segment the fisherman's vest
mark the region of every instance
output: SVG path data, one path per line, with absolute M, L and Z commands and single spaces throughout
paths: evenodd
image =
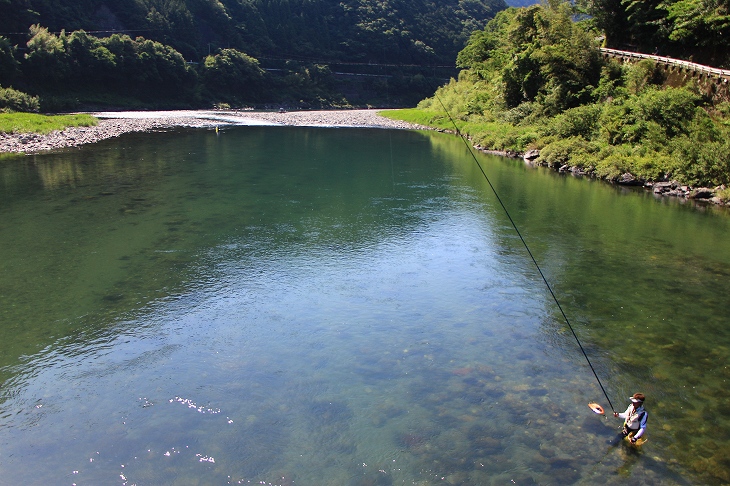
M 632 430 L 638 430 L 641 420 L 646 412 L 642 407 L 637 409 L 625 419 L 624 426 Z

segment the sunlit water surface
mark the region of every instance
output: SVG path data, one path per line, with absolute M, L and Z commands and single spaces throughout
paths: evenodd
M 58 153 L 4 160 L 0 164 L 0 474 L 1 484 L 206 484 L 370 485 L 421 484 L 721 484 L 730 482 L 730 284 L 729 214 L 525 167 L 522 162 L 478 155 L 564 307 L 616 410 L 623 411 L 635 390 L 648 395 L 649 440 L 640 450 L 615 440 L 621 421 L 592 414 L 586 403 L 596 401 L 610 412 L 610 406 L 535 268 L 471 157 L 458 139 L 441 134 L 383 130 L 238 127 L 221 131 L 189 130 L 135 135 Z

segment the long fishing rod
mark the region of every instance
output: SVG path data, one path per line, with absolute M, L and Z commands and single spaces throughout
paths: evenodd
M 597 381 L 613 412 L 616 412 L 608 395 L 598 375 L 568 318 L 551 286 L 523 236 L 491 181 L 474 153 L 473 148 L 466 137 L 461 132 L 456 123 L 435 89 L 434 90 L 434 95 L 448 117 L 456 132 L 456 133 L 466 146 L 469 153 L 485 179 L 521 241 L 554 301 L 568 327 L 570 330 Z M 603 413 L 601 409 L 596 413 Z M 430 88 L 433 88 L 429 83 Z

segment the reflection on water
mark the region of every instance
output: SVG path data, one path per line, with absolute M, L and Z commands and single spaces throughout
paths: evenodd
M 728 282 L 730 220 L 723 211 L 698 209 L 527 168 L 515 161 L 481 158 L 565 308 L 618 411 L 636 390 L 648 394 L 649 442 L 639 450 L 615 440 L 621 422 L 592 414 L 586 405 L 591 400 L 609 406 L 507 221 L 459 141 L 437 133 L 245 127 L 219 132 L 191 130 L 156 134 L 134 134 L 82 149 L 5 161 L 0 168 L 0 448 L 0 477 L 9 484 L 301 484 L 309 485 L 638 483 L 643 484 L 719 484 L 730 481 L 730 452 Z

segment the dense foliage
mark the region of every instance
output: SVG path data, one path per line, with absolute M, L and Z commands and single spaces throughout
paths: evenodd
M 457 60 L 463 69 L 458 80 L 438 90 L 437 96 L 423 101 L 419 106 L 429 123 L 448 128 L 451 122 L 444 109 L 461 125 L 460 130 L 485 147 L 522 152 L 531 149 L 540 149 L 539 162 L 555 167 L 575 167 L 611 180 L 626 179 L 627 173 L 641 180 L 678 180 L 686 184 L 715 186 L 730 181 L 730 105 L 726 102 L 712 105 L 693 82 L 676 88 L 665 85 L 666 72 L 649 61 L 631 65 L 601 59 L 590 23 L 570 21 L 574 13 L 570 3 L 553 1 L 548 4 L 503 11 L 482 31 L 475 33 Z
M 454 59 L 473 31 L 480 29 L 500 10 L 507 7 L 503 0 L 387 0 L 345 0 L 341 2 L 319 0 L 0 0 L 0 85 L 39 95 L 43 109 L 59 109 L 80 102 L 126 106 L 133 103 L 183 106 L 222 102 L 232 104 L 259 102 L 344 104 L 364 101 L 357 96 L 364 93 L 378 102 L 382 90 L 393 103 L 413 103 L 433 92 L 425 87 L 441 81 L 419 82 L 425 65 L 434 79 L 452 76 Z M 346 81 L 334 71 L 353 73 Z M 370 76 L 370 86 L 364 86 L 364 75 Z
M 30 37 L 23 51 L 12 49 L 19 54 L 10 58 L 10 67 L 3 70 L 10 73 L 3 80 L 3 84 L 19 86 L 25 92 L 43 94 L 46 109 L 62 109 L 79 97 L 87 100 L 106 95 L 115 95 L 118 100 L 129 99 L 138 102 L 190 102 L 196 97 L 197 74 L 177 51 L 161 43 L 141 38 L 133 39 L 128 36 L 116 34 L 106 38 L 93 37 L 82 31 L 76 31 L 70 34 L 55 35 L 43 27 L 35 25 L 30 28 Z
M 40 108 L 39 100 L 38 97 L 32 96 L 12 88 L 4 88 L 0 87 L 0 113 L 5 112 L 38 112 Z
M 605 44 L 609 47 L 636 49 L 643 52 L 653 52 L 658 49 L 661 54 L 687 58 L 692 57 L 694 61 L 701 62 L 720 67 L 730 67 L 730 3 L 724 0 L 579 0 L 585 11 L 593 16 L 593 21 L 597 27 L 606 34 Z
M 189 60 L 199 60 L 213 49 L 233 48 L 257 57 L 265 55 L 281 57 L 370 62 L 413 62 L 413 58 L 434 63 L 451 63 L 473 30 L 483 28 L 487 20 L 506 7 L 504 0 L 442 0 L 435 2 L 424 0 L 344 0 L 340 2 L 324 0 L 33 0 L 3 0 L 0 4 L 0 33 L 25 32 L 31 24 L 42 24 L 55 33 L 63 30 L 110 31 L 138 35 L 171 46 Z

